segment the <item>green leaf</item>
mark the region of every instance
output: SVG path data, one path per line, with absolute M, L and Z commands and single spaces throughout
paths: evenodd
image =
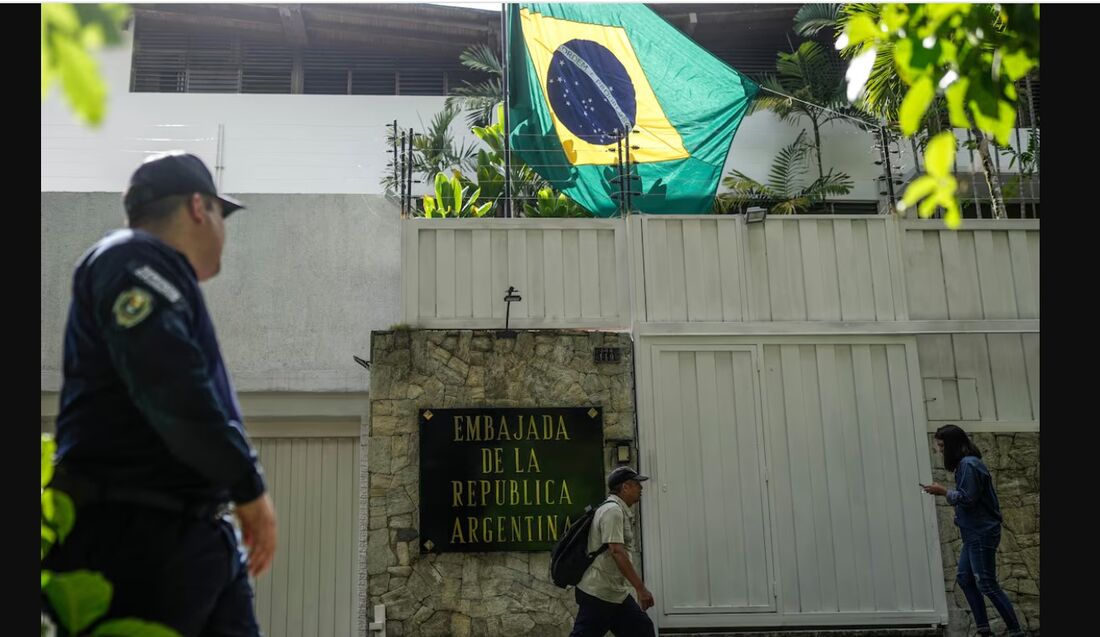
M 454 203 L 453 207 L 457 215 L 462 212 L 464 195 L 466 191 L 465 187 L 463 186 L 457 176 L 452 179 L 451 185 L 454 199 Z
M 952 126 L 960 128 L 969 128 L 970 124 L 966 112 L 966 96 L 970 81 L 966 78 L 959 78 L 946 89 L 945 93 L 948 109 L 950 122 Z
M 940 195 L 938 192 L 936 195 L 925 198 L 919 206 L 918 213 L 921 218 L 930 218 L 934 213 L 938 205 L 940 199 Z
M 72 107 L 80 117 L 93 126 L 99 126 L 105 113 L 106 105 L 107 87 L 99 72 L 98 65 L 88 52 L 69 36 L 55 32 L 52 37 L 61 84 Z
M 72 634 L 78 634 L 108 610 L 112 594 L 112 586 L 100 573 L 83 570 L 54 574 L 46 586 L 45 594 L 63 626 Z
M 897 71 L 901 78 L 907 83 L 911 83 L 913 79 L 911 71 L 911 63 L 913 55 L 913 41 L 909 39 L 899 39 L 894 46 L 894 60 Z
M 42 17 L 43 21 L 60 31 L 70 34 L 75 34 L 80 28 L 80 20 L 75 6 L 67 3 L 46 3 L 41 6 Z
M 59 542 L 63 542 L 71 531 L 75 521 L 75 507 L 70 497 L 65 493 L 52 489 L 45 489 L 41 495 L 42 517 L 57 531 Z
M 42 570 L 40 573 L 41 588 L 44 590 L 54 575 L 52 571 L 46 570 Z
M 429 218 L 433 217 L 436 209 L 436 203 L 435 199 L 431 196 L 423 196 L 423 202 L 425 217 Z
M 935 95 L 935 88 L 931 77 L 925 76 L 920 79 L 910 87 L 901 105 L 899 112 L 901 131 L 906 136 L 911 136 L 919 129 L 925 114 Z
M 947 131 L 938 134 L 929 141 L 925 155 L 926 171 L 934 177 L 944 177 L 948 176 L 956 154 L 955 138 L 953 132 Z
M 56 444 L 53 440 L 51 434 L 41 434 L 41 488 L 45 488 L 49 483 L 52 478 L 54 471 L 54 467 L 53 462 L 56 449 Z
M 948 204 L 944 218 L 945 224 L 949 229 L 956 230 L 961 226 L 961 220 L 962 218 L 957 203 L 953 197 Z
M 41 532 L 40 555 L 40 559 L 44 559 L 56 541 L 57 536 L 56 531 L 44 522 L 40 523 Z
M 904 27 L 909 17 L 909 11 L 907 5 L 900 3 L 881 4 L 881 11 L 880 16 L 883 24 L 885 24 L 889 32 L 893 33 Z
M 936 178 L 926 175 L 922 175 L 913 181 L 907 188 L 902 199 L 903 210 L 913 205 L 933 192 L 936 188 L 937 182 Z
M 132 618 L 109 620 L 101 624 L 91 633 L 92 637 L 180 637 L 180 633 L 162 624 Z
M 974 116 L 974 121 L 978 128 L 993 135 L 999 145 L 1005 146 L 1009 144 L 1011 134 L 1014 128 L 1017 113 L 1012 104 L 1005 100 L 997 100 L 998 117 L 987 117 L 972 101 L 971 110 Z
M 848 21 L 845 32 L 848 36 L 848 41 L 847 46 L 851 47 L 869 41 L 875 41 L 883 35 L 882 31 L 870 17 L 864 14 L 858 14 Z

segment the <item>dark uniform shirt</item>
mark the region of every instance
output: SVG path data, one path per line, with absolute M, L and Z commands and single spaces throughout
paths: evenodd
M 195 273 L 185 256 L 150 234 L 137 230 L 118 230 L 103 238 L 82 257 L 75 272 L 64 346 L 64 380 L 56 429 L 58 465 L 105 488 L 147 489 L 197 504 L 252 501 L 266 490 L 256 455 L 241 425 L 240 410 Z

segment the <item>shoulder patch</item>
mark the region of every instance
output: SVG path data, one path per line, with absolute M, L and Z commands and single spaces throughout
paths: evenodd
M 135 287 L 120 293 L 113 306 L 113 312 L 117 324 L 124 328 L 130 328 L 144 320 L 152 311 L 154 304 L 152 295 L 144 289 Z
M 178 289 L 170 283 L 154 269 L 148 265 L 143 265 L 133 270 L 133 274 L 156 291 L 162 295 L 171 303 L 176 303 L 182 296 Z

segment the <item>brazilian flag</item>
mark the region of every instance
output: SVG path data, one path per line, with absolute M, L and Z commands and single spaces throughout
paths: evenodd
M 632 208 L 646 213 L 695 214 L 710 212 L 720 176 L 735 132 L 760 87 L 709 53 L 642 4 L 521 4 L 508 4 L 510 144 L 517 156 L 568 196 L 602 218 L 618 213 L 618 134 L 630 129 L 631 161 L 634 165 Z

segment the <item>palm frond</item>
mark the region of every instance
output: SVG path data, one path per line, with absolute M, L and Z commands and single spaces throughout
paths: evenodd
M 736 170 L 731 170 L 729 174 L 722 179 L 722 184 L 728 191 L 717 194 L 713 210 L 719 214 L 725 214 L 735 210 L 740 211 L 752 205 L 770 206 L 775 199 L 774 195 L 767 186 Z
M 413 135 L 414 171 L 431 176 L 458 167 L 476 171 L 476 148 L 472 143 L 457 145 L 450 129 L 461 109 L 455 104 L 445 104 L 443 109 L 435 114 L 424 132 Z
M 806 171 L 805 162 L 809 147 L 805 141 L 806 132 L 804 128 L 792 143 L 782 148 L 773 163 L 769 173 L 768 186 L 770 190 L 780 198 L 784 198 L 799 190 L 798 183 Z
M 799 214 L 809 209 L 811 202 L 808 198 L 802 197 L 795 197 L 779 201 L 773 205 L 769 211 L 772 214 Z
M 861 109 L 880 117 L 893 121 L 897 119 L 899 109 L 903 98 L 908 88 L 897 72 L 894 59 L 894 46 L 886 42 L 878 47 L 874 63 L 864 90 L 864 94 L 860 104 Z
M 823 201 L 827 196 L 841 196 L 850 193 L 854 185 L 852 178 L 844 172 L 835 172 L 831 170 L 823 176 L 817 179 L 802 190 L 801 195 L 812 201 L 817 202 Z
M 503 73 L 503 67 L 497 51 L 484 44 L 479 44 L 468 48 L 460 55 L 460 61 L 464 66 L 473 70 L 491 74 L 500 77 Z
M 476 84 L 464 81 L 464 86 L 453 88 L 450 95 L 463 98 L 479 98 L 492 99 L 498 102 L 502 101 L 503 90 L 500 78 L 492 78 Z
M 765 75 L 759 84 L 763 90 L 760 91 L 750 107 L 748 114 L 764 110 L 769 110 L 777 114 L 782 121 L 786 121 L 800 117 L 805 114 L 807 106 L 795 100 L 777 94 L 789 95 L 790 91 L 773 75 Z
M 849 21 L 858 15 L 865 15 L 876 23 L 879 21 L 882 5 L 873 3 L 852 3 L 842 5 L 838 15 L 838 29 L 843 30 Z M 875 42 L 868 40 L 859 44 L 847 46 L 841 51 L 841 55 L 846 58 L 855 57 L 869 48 L 875 46 Z
M 837 24 L 842 4 L 822 3 L 810 3 L 802 6 L 794 17 L 794 29 L 800 36 L 809 37 L 816 35 L 823 30 L 830 28 L 837 29 Z

